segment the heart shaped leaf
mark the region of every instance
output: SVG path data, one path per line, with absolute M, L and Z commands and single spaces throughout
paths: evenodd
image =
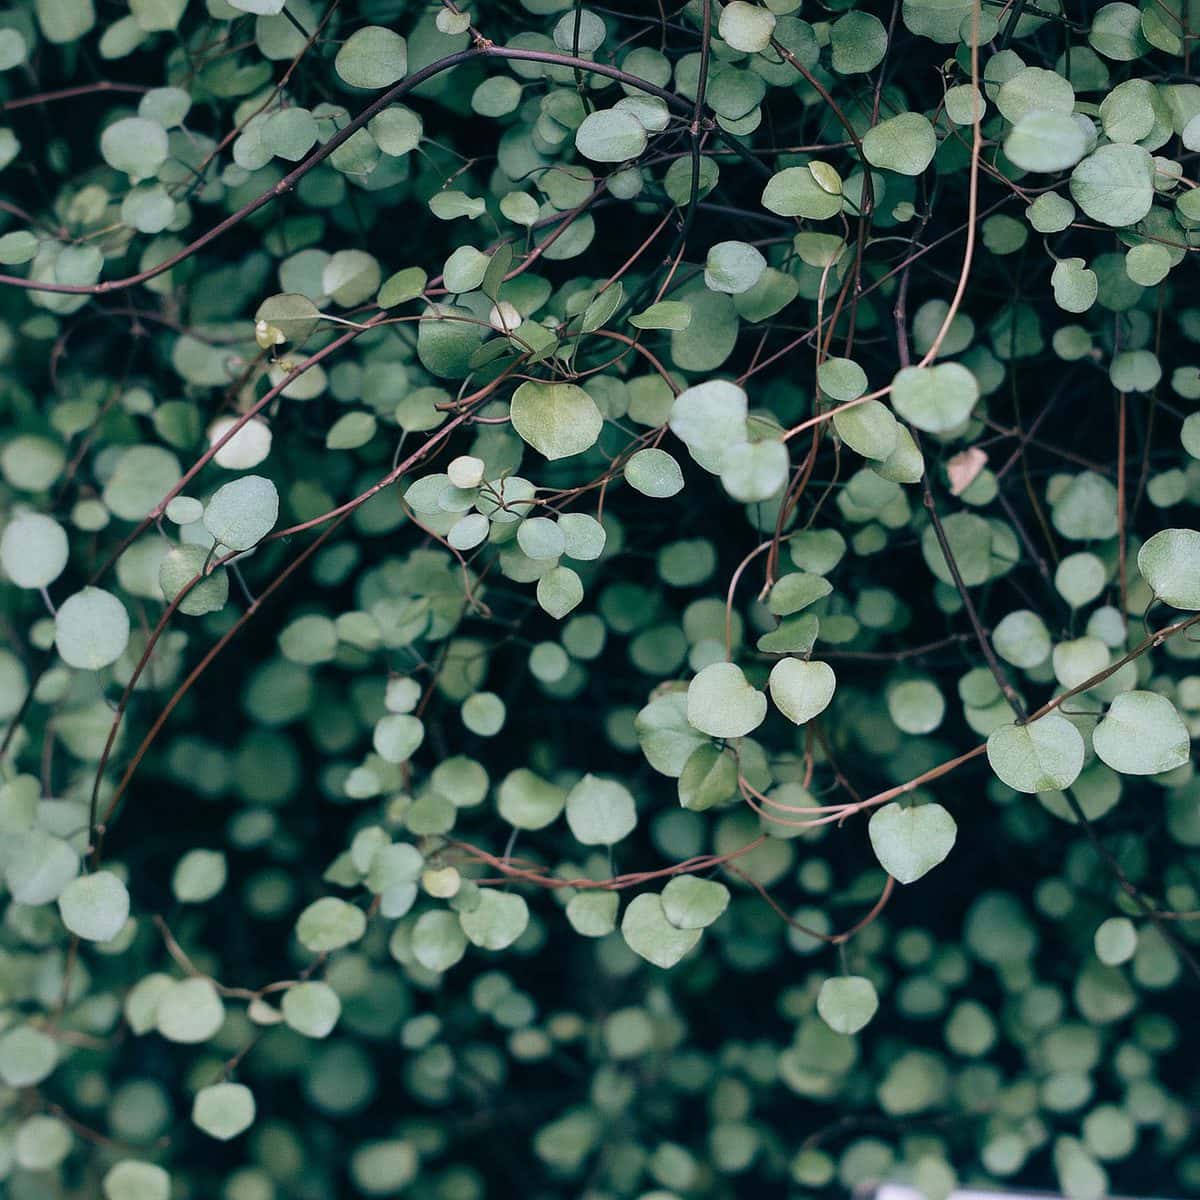
M 916 881 L 948 857 L 956 841 L 957 827 L 952 815 L 939 804 L 933 803 L 903 807 L 897 803 L 890 803 L 878 810 L 869 821 L 869 834 L 872 847 L 881 866 L 900 883 L 907 884 Z

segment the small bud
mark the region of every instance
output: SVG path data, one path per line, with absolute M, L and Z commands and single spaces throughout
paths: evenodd
M 275 326 L 260 318 L 255 325 L 255 339 L 260 348 L 265 350 L 284 343 L 286 339 L 281 331 Z

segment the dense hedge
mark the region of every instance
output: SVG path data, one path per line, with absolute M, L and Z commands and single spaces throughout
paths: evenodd
M 940 1200 L 959 1182 L 1060 1187 L 1075 1198 L 1198 1191 L 1195 989 L 1200 982 L 1200 787 L 1190 746 L 1200 721 L 1200 365 L 1198 0 L 824 0 L 713 1 L 421 0 L 17 0 L 0 15 L 0 595 L 7 648 L 0 650 L 0 1189 L 15 1199 L 278 1200 L 822 1196 L 894 1179 Z

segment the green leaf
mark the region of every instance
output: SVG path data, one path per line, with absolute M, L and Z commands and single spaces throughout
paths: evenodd
M 770 672 L 768 685 L 772 699 L 779 710 L 796 725 L 804 724 L 824 711 L 832 699 L 836 685 L 836 678 L 833 670 L 826 662 L 806 661 L 791 657 L 778 661 Z
M 161 990 L 155 1010 L 155 1022 L 158 1032 L 169 1041 L 182 1044 L 197 1044 L 207 1041 L 220 1029 L 225 1017 L 224 1005 L 212 982 L 208 978 L 194 977 L 182 980 L 172 980 Z
M 670 428 L 686 445 L 693 459 L 706 470 L 719 474 L 722 460 L 730 446 L 745 441 L 748 398 L 741 388 L 727 381 L 715 380 L 686 389 L 675 398 L 669 416 Z
M 153 177 L 166 160 L 169 152 L 167 132 L 157 122 L 140 117 L 126 117 L 107 126 L 101 136 L 100 143 L 102 156 L 111 167 L 128 175 L 134 182 Z
M 1134 5 L 1127 3 L 1109 3 L 1102 6 L 1095 14 L 1088 35 L 1089 44 L 1100 54 L 1115 61 L 1133 61 L 1149 51 L 1149 46 L 1141 31 L 1141 13 Z
M 1078 1139 L 1061 1135 L 1055 1139 L 1053 1147 L 1053 1161 L 1056 1177 L 1062 1193 L 1073 1200 L 1100 1200 L 1109 1193 L 1108 1177 L 1106 1173 Z M 1118 8 L 1133 8 L 1126 4 L 1112 4 L 1105 7 Z M 1135 18 L 1138 12 L 1134 9 Z
M 472 246 L 462 246 L 454 250 L 445 262 L 443 269 L 443 279 L 447 290 L 453 293 L 464 293 L 478 288 L 483 281 L 490 260 L 489 256 L 481 252 Z
M 109 942 L 120 932 L 129 916 L 130 898 L 124 883 L 115 875 L 108 871 L 100 870 L 88 875 L 78 876 L 69 883 L 58 897 L 58 907 L 64 924 L 70 932 L 87 941 Z
M 281 1008 L 284 1020 L 290 1028 L 305 1036 L 318 1039 L 326 1037 L 335 1028 L 341 1012 L 341 1004 L 336 992 L 326 983 L 318 981 L 303 981 L 285 990 L 281 1003 Z
M 483 215 L 486 210 L 486 203 L 482 198 L 470 196 L 456 189 L 449 189 L 434 193 L 429 202 L 430 210 L 434 216 L 443 221 L 450 221 L 465 217 L 470 220 L 474 220 Z
M 582 453 L 596 443 L 603 426 L 603 418 L 592 397 L 575 384 L 526 381 L 518 387 L 512 397 L 510 413 L 514 429 L 524 441 L 552 461 Z
M 169 1200 L 171 1188 L 171 1176 L 161 1166 L 132 1159 L 126 1159 L 113 1165 L 105 1174 L 101 1184 L 105 1200 Z
M 1109 966 L 1116 966 L 1131 959 L 1137 950 L 1138 942 L 1137 930 L 1132 921 L 1125 917 L 1115 917 L 1105 920 L 1096 930 L 1094 936 L 1094 946 L 1096 954 L 1102 963 Z
M 227 867 L 225 855 L 218 851 L 195 849 L 187 852 L 179 860 L 172 875 L 171 887 L 175 898 L 181 903 L 204 903 L 211 899 L 223 889 L 227 878 Z
M 459 911 L 458 918 L 463 932 L 473 945 L 491 951 L 503 950 L 517 940 L 525 930 L 529 921 L 528 908 L 524 899 L 516 894 L 485 888 L 480 891 L 478 906 L 468 911 Z
M 569 792 L 566 799 L 566 818 L 572 834 L 583 845 L 612 845 L 629 835 L 637 825 L 637 815 L 633 796 L 623 785 L 615 781 L 601 778 L 588 773 Z
M 688 304 L 678 301 L 661 301 L 651 305 L 640 313 L 629 316 L 629 323 L 636 328 L 644 330 L 666 329 L 671 330 L 686 330 L 691 321 L 692 311 Z
M 937 149 L 937 139 L 929 120 L 919 113 L 907 112 L 881 122 L 867 131 L 862 140 L 863 148 L 867 160 L 874 166 L 908 176 L 919 175 L 928 167 Z
M 1017 791 L 1029 793 L 1063 790 L 1074 782 L 1082 768 L 1085 750 L 1083 738 L 1073 724 L 1059 713 L 1052 712 L 1025 725 L 1008 724 L 995 729 L 987 740 L 987 757 L 994 772 L 1005 784 Z
M 434 910 L 425 913 L 417 920 L 412 933 L 412 952 L 418 963 L 427 970 L 442 974 L 456 964 L 464 957 L 468 941 L 458 918 L 453 912 L 445 910 Z
M 817 1007 L 819 1015 L 830 1028 L 839 1034 L 852 1035 L 862 1030 L 871 1020 L 877 1011 L 879 1002 L 875 988 L 869 979 L 859 976 L 843 976 L 826 979 L 822 985 L 817 997 Z
M 279 511 L 279 497 L 274 483 L 262 476 L 248 475 L 227 483 L 217 490 L 206 506 L 203 520 L 207 530 L 220 545 L 235 551 L 244 551 L 252 548 L 268 534 L 277 522 Z
M 1109 379 L 1118 391 L 1133 392 L 1150 392 L 1157 386 L 1162 376 L 1162 369 L 1157 357 L 1154 353 L 1148 350 L 1137 350 L 1133 351 L 1121 351 L 1114 355 L 1109 367 Z
M 786 445 L 777 439 L 753 442 L 745 441 L 728 447 L 720 458 L 720 477 L 725 490 L 737 501 L 748 504 L 769 500 L 782 490 L 787 480 L 790 462 Z
M 864 73 L 874 70 L 883 60 L 887 52 L 888 44 L 886 28 L 878 18 L 867 13 L 854 11 L 839 18 L 830 28 L 831 61 L 834 71 L 842 75 Z
M 710 290 L 735 295 L 749 291 L 756 284 L 766 268 L 766 260 L 756 248 L 746 243 L 735 241 L 726 241 L 715 244 L 709 249 L 705 265 L 704 278 L 705 284 Z
M 843 210 L 842 180 L 814 168 L 817 164 L 811 163 L 804 166 L 788 167 L 774 174 L 768 182 L 762 194 L 761 204 L 769 211 L 785 217 L 802 217 L 812 220 L 823 220 L 835 217 Z
M 735 50 L 745 53 L 758 53 L 768 48 L 776 26 L 776 16 L 767 9 L 743 0 L 732 0 L 721 9 L 718 27 L 719 36 Z
M 307 109 L 291 107 L 272 114 L 263 127 L 260 136 L 263 145 L 271 150 L 272 154 L 291 162 L 300 162 L 319 138 L 317 121 Z
M 1165 696 L 1150 691 L 1136 690 L 1122 693 L 1113 700 L 1105 716 L 1093 731 L 1093 746 L 1100 760 L 1117 772 L 1132 775 L 1157 775 L 1185 765 L 1190 759 L 1190 737 L 1187 728 L 1172 702 Z
M 254 1095 L 248 1087 L 237 1083 L 223 1082 L 199 1089 L 195 1097 L 192 1112 L 192 1120 L 197 1127 L 210 1136 L 220 1141 L 228 1141 L 242 1133 L 253 1124 L 256 1111 Z
M 668 881 L 661 894 L 662 910 L 668 921 L 680 930 L 696 930 L 705 928 L 712 924 L 725 912 L 730 900 L 729 890 L 719 881 L 702 879 L 692 875 L 680 875 Z
M 1083 124 L 1069 113 L 1033 110 L 1020 116 L 1006 136 L 1003 145 L 1004 153 L 1012 163 L 1022 170 L 1041 173 L 1055 173 L 1072 168 L 1084 157 L 1089 147 L 1089 137 Z
M 65 599 L 55 617 L 55 646 L 62 659 L 70 666 L 85 670 L 99 670 L 114 663 L 123 653 L 129 641 L 130 621 L 124 605 L 111 593 L 95 587 L 88 587 Z
M 605 163 L 618 163 L 638 158 L 647 146 L 646 128 L 629 112 L 619 108 L 591 112 L 576 129 L 575 144 L 579 152 L 591 161 Z
M 917 735 L 930 733 L 939 727 L 945 714 L 946 704 L 941 692 L 933 682 L 927 679 L 915 678 L 894 683 L 887 688 L 886 699 L 889 714 L 898 728 L 906 733 Z
M 24 511 L 16 514 L 5 526 L 0 542 L 0 564 L 11 581 L 20 588 L 37 589 L 46 587 L 56 579 L 66 567 L 69 555 L 68 537 L 59 523 L 52 518 L 38 513 Z
M 211 556 L 203 546 L 185 544 L 174 548 L 166 554 L 159 567 L 158 581 L 164 597 L 169 604 L 186 586 L 192 584 L 175 611 L 190 616 L 200 616 L 221 610 L 227 602 L 229 591 L 228 573 L 223 567 L 204 575 Z
M 16 1135 L 13 1141 L 14 1155 L 17 1165 L 33 1172 L 49 1171 L 58 1167 L 71 1151 L 74 1140 L 72 1132 L 66 1122 L 56 1117 L 40 1115 L 27 1116 L 16 1129 Z
M 131 447 L 122 454 L 103 491 L 103 501 L 115 515 L 129 521 L 139 521 L 146 517 L 177 484 L 181 476 L 179 461 L 174 454 L 160 446 L 140 445 Z
M 58 1062 L 58 1049 L 55 1040 L 43 1032 L 28 1025 L 22 1024 L 8 1030 L 0 1036 L 0 1078 L 10 1088 L 22 1088 L 35 1086 L 50 1076 Z
M 1032 112 L 1072 113 L 1075 102 L 1074 89 L 1068 79 L 1055 71 L 1039 67 L 1023 67 L 1004 81 L 995 94 L 996 105 L 1006 119 L 1013 122 Z
M 817 372 L 818 382 L 823 392 L 838 403 L 855 399 L 867 390 L 868 380 L 865 372 L 859 364 L 848 358 L 831 357 L 824 360 L 819 366 Z
M 890 803 L 877 810 L 869 821 L 869 834 L 872 847 L 881 866 L 902 885 L 915 882 L 947 858 L 955 843 L 957 834 L 956 823 L 948 811 L 936 803 L 919 804 L 903 807 L 897 803 Z
M 890 410 L 878 401 L 869 401 L 834 414 L 833 423 L 839 437 L 852 449 L 864 457 L 875 460 L 887 460 L 897 447 L 900 435 L 900 428 Z
M 324 954 L 343 948 L 361 939 L 366 930 L 366 916 L 359 908 L 335 897 L 322 897 L 305 908 L 296 921 L 296 937 L 305 948 L 315 954 Z
M 564 513 L 558 519 L 558 525 L 562 533 L 566 557 L 582 561 L 593 561 L 601 557 L 604 552 L 607 536 L 604 526 L 593 517 L 582 513 Z
M 320 311 L 308 296 L 294 293 L 282 293 L 267 298 L 259 306 L 255 314 L 256 325 L 264 324 L 278 330 L 285 340 L 297 344 L 303 343 L 315 330 L 320 322 Z
M 397 158 L 402 157 L 418 147 L 423 133 L 423 123 L 419 114 L 401 105 L 392 105 L 375 115 L 368 123 L 368 130 L 384 154 Z
M 774 585 L 768 599 L 768 607 L 771 613 L 777 616 L 786 616 L 798 612 L 830 594 L 833 589 L 829 581 L 822 576 L 802 571 L 785 573 Z
M 703 668 L 692 680 L 687 690 L 687 720 L 692 727 L 713 737 L 732 738 L 745 736 L 759 726 L 765 718 L 767 710 L 766 696 L 750 685 L 740 667 L 730 662 L 717 662 Z
M 638 492 L 656 499 L 665 499 L 675 495 L 683 489 L 684 483 L 682 473 L 676 460 L 667 452 L 652 447 L 636 451 L 625 465 L 624 478 Z
M 891 397 L 893 405 L 900 416 L 923 432 L 940 434 L 955 431 L 967 420 L 979 398 L 979 387 L 974 375 L 960 363 L 944 363 L 933 366 L 903 368 L 893 377 Z
M 593 938 L 603 937 L 615 930 L 619 899 L 616 891 L 600 890 L 578 891 L 567 904 L 566 915 L 574 931 L 582 936 Z
M 805 655 L 811 652 L 819 631 L 819 619 L 814 615 L 805 613 L 799 616 L 787 618 L 781 621 L 777 628 L 759 638 L 755 646 L 760 652 L 777 654 L 786 653 Z
M 498 793 L 498 811 L 503 819 L 518 829 L 535 830 L 543 828 L 555 820 L 564 809 L 567 794 L 564 789 L 542 778 L 529 769 L 522 767 L 510 772 L 501 783 Z
M 1008 614 L 997 622 L 992 632 L 992 644 L 1000 658 L 1014 666 L 1024 669 L 1033 669 L 1050 658 L 1052 646 L 1049 632 L 1042 618 L 1030 610 L 1018 610 Z
M 421 267 L 411 267 L 396 272 L 385 281 L 378 294 L 377 301 L 381 308 L 393 308 L 421 296 L 427 283 L 427 274 Z
M 354 412 L 345 414 L 336 421 L 327 432 L 325 442 L 326 448 L 332 450 L 348 450 L 360 448 L 370 442 L 374 437 L 378 427 L 376 418 L 370 413 Z
M 1190 611 L 1200 611 L 1200 532 L 1189 529 L 1163 529 L 1152 536 L 1142 546 L 1137 555 L 1138 570 L 1157 598 L 1172 607 Z
M 1087 269 L 1085 260 L 1081 258 L 1070 258 L 1058 261 L 1052 273 L 1051 282 L 1055 301 L 1059 308 L 1072 313 L 1081 313 L 1090 309 L 1095 302 L 1099 291 L 1098 279 L 1094 271 Z
M 593 300 L 588 305 L 584 312 L 580 325 L 581 331 L 585 333 L 593 332 L 604 327 L 622 304 L 624 297 L 623 285 L 619 282 L 605 289 Z
M 678 777 L 678 794 L 680 807 L 699 813 L 732 798 L 737 792 L 737 763 L 731 754 L 706 741 L 695 748 L 686 760 Z
M 1079 163 L 1072 172 L 1070 186 L 1072 198 L 1087 216 L 1108 226 L 1121 227 L 1132 225 L 1146 217 L 1153 205 L 1155 169 L 1151 154 L 1141 146 L 1124 144 L 1110 144 L 1097 149 Z
M 606 31 L 603 20 L 597 15 L 585 9 L 577 9 L 575 13 L 569 13 L 560 18 L 554 27 L 553 36 L 555 44 L 560 50 L 577 55 L 592 55 L 603 43 Z
M 556 620 L 560 620 L 573 610 L 582 600 L 584 594 L 582 581 L 577 573 L 569 567 L 559 566 L 541 576 L 537 584 L 536 595 L 539 606 Z
M 407 71 L 407 45 L 405 39 L 393 31 L 383 27 L 371 25 L 354 32 L 341 46 L 334 60 L 335 70 L 344 83 L 352 87 L 367 89 L 386 88 L 403 78 Z
M 636 896 L 626 907 L 621 924 L 621 932 L 627 946 L 640 957 L 662 969 L 668 969 L 676 965 L 700 940 L 703 931 L 699 928 L 682 929 L 675 926 L 667 918 L 661 897 L 653 893 L 643 893 Z
M 54 901 L 79 871 L 79 856 L 69 843 L 41 829 L 33 829 L 13 836 L 10 843 L 11 851 L 5 866 L 5 881 L 14 901 L 23 905 L 39 905 Z

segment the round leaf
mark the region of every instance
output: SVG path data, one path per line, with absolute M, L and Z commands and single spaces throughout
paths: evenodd
M 916 881 L 944 860 L 953 848 L 957 834 L 956 823 L 948 811 L 936 803 L 920 804 L 904 807 L 897 803 L 890 803 L 875 811 L 869 823 L 869 834 L 872 847 L 881 866 L 900 883 L 907 884 Z
M 1155 775 L 1186 765 L 1190 757 L 1190 739 L 1187 727 L 1169 698 L 1150 691 L 1136 690 L 1117 695 L 1093 734 L 1093 746 L 1100 760 L 1123 775 Z
M 818 993 L 817 1004 L 818 1013 L 828 1026 L 836 1032 L 845 1035 L 853 1035 L 860 1031 L 870 1022 L 878 1008 L 878 997 L 874 986 L 869 979 L 859 976 L 844 976 L 826 979 Z
M 1189 529 L 1165 529 L 1155 534 L 1145 542 L 1139 551 L 1137 559 L 1139 571 L 1158 599 L 1173 607 L 1190 611 L 1200 611 L 1200 532 Z
M 797 725 L 804 724 L 824 711 L 832 699 L 837 684 L 833 669 L 826 663 L 789 657 L 779 660 L 771 670 L 768 682 L 771 698 L 784 716 Z
M 130 898 L 124 883 L 114 874 L 102 870 L 73 879 L 58 897 L 58 905 L 63 922 L 69 931 L 87 941 L 108 942 L 120 932 L 129 916 Z
M 11 581 L 19 587 L 33 589 L 44 588 L 57 579 L 67 564 L 69 553 L 68 540 L 65 532 L 55 519 L 38 513 L 24 512 L 16 515 L 8 522 L 0 539 L 0 563 Z
M 921 431 L 936 434 L 947 433 L 957 429 L 967 420 L 979 398 L 978 383 L 970 371 L 959 363 L 943 363 L 934 366 L 902 368 L 893 379 L 891 396 L 894 407 L 901 416 Z
M 1110 144 L 1097 149 L 1075 167 L 1070 178 L 1070 189 L 1073 200 L 1092 219 L 1113 227 L 1124 227 L 1142 220 L 1149 212 L 1153 204 L 1155 171 L 1154 162 L 1149 152 L 1140 146 L 1128 144 Z
M 700 928 L 680 929 L 668 921 L 660 895 L 652 893 L 643 893 L 634 897 L 625 910 L 621 925 L 621 934 L 629 948 L 643 959 L 662 969 L 668 969 L 676 965 L 699 942 L 702 932 Z
M 329 985 L 319 981 L 304 981 L 290 988 L 284 993 L 281 1003 L 282 1016 L 289 1027 L 305 1036 L 318 1039 L 326 1037 L 336 1025 L 341 1012 L 341 1003 L 336 993 Z
M 1074 782 L 1082 768 L 1085 750 L 1083 738 L 1073 724 L 1059 713 L 1053 712 L 1025 725 L 1007 724 L 993 731 L 987 740 L 987 757 L 994 772 L 1004 783 L 1018 791 L 1028 793 L 1063 790 Z
M 200 1089 L 195 1098 L 192 1111 L 192 1119 L 195 1125 L 210 1136 L 220 1141 L 228 1141 L 245 1131 L 254 1121 L 256 1109 L 253 1093 L 245 1085 L 227 1082 L 223 1082 Z
M 932 126 L 926 117 L 916 112 L 907 112 L 881 122 L 868 130 L 861 140 L 866 159 L 875 167 L 894 171 L 901 175 L 914 176 L 921 174 L 931 162 L 937 147 L 937 140 Z
M 776 25 L 776 17 L 771 11 L 758 5 L 740 0 L 733 0 L 722 8 L 718 25 L 719 36 L 734 49 L 746 53 L 758 53 L 768 48 Z
M 380 26 L 371 25 L 356 31 L 342 44 L 334 60 L 335 69 L 339 77 L 349 86 L 366 89 L 378 89 L 387 87 L 404 77 L 407 71 L 407 47 L 405 39 L 393 31 Z
M 585 452 L 598 440 L 603 424 L 603 418 L 593 399 L 585 390 L 573 384 L 526 381 L 517 388 L 512 398 L 510 412 L 513 428 L 524 441 L 550 460 L 556 460 Z
M 265 477 L 250 475 L 232 481 L 219 488 L 207 505 L 203 518 L 205 526 L 219 544 L 231 550 L 240 551 L 251 549 L 268 534 L 277 522 L 279 510 L 279 498 L 275 485 Z
M 478 905 L 469 911 L 460 911 L 458 915 L 462 931 L 473 945 L 491 951 L 503 950 L 517 940 L 526 929 L 529 919 L 528 907 L 524 899 L 516 894 L 485 888 L 480 893 Z
M 634 453 L 626 464 L 624 470 L 625 480 L 638 492 L 656 499 L 667 499 L 681 491 L 684 485 L 682 473 L 676 460 L 668 453 L 656 448 L 645 448 Z
M 637 825 L 637 816 L 633 796 L 622 784 L 587 774 L 571 790 L 566 799 L 566 820 L 575 839 L 585 845 L 612 845 L 626 837 Z
M 55 646 L 63 660 L 72 667 L 89 670 L 99 670 L 115 662 L 125 650 L 130 634 L 130 623 L 127 611 L 120 601 L 110 593 L 99 588 L 89 587 L 73 595 L 63 602 L 55 617 Z
M 687 720 L 691 726 L 713 737 L 732 738 L 745 736 L 761 724 L 767 713 L 767 696 L 750 685 L 740 667 L 733 663 L 717 662 L 703 668 L 689 684 L 687 695 Z
M 619 163 L 639 157 L 647 145 L 646 127 L 631 113 L 622 109 L 608 109 L 589 113 L 575 131 L 575 144 L 580 153 L 591 161 L 605 163 Z

